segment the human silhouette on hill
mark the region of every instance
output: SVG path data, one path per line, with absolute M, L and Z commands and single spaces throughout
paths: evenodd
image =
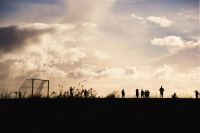
M 160 93 L 160 97 L 163 98 L 164 92 L 164 88 L 161 86 L 160 90 L 159 88 Z
M 136 89 L 136 97 L 139 98 L 139 91 L 140 90 Z
M 141 98 L 144 98 L 144 92 L 142 88 L 141 91 Z
M 149 98 L 150 94 L 150 91 L 149 90 L 145 90 L 144 94 L 145 96 L 145 98 Z
M 175 92 L 172 96 L 172 98 L 177 98 L 177 96 Z
M 195 96 L 197 100 L 199 95 L 200 94 L 198 90 L 195 90 Z
M 148 99 L 150 96 L 150 92 L 151 91 L 147 90 L 147 95 Z
M 70 97 L 73 97 L 73 92 L 74 94 L 73 90 L 74 90 L 70 85 Z
M 124 89 L 122 89 L 121 94 L 122 94 L 122 98 L 125 98 L 125 93 Z

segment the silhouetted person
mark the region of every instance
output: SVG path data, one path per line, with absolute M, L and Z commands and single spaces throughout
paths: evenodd
M 74 90 L 70 85 L 70 97 L 73 97 L 73 90 Z
M 198 99 L 199 93 L 199 91 L 197 90 L 195 90 L 195 95 L 196 99 Z
M 139 98 L 139 91 L 140 90 L 136 89 L 136 97 Z
M 142 88 L 141 91 L 141 98 L 144 98 L 144 92 Z
M 147 98 L 148 97 L 148 93 L 146 89 L 144 92 L 144 97 Z
M 121 94 L 122 94 L 122 98 L 125 98 L 125 92 L 123 88 Z
M 177 98 L 177 96 L 175 92 L 172 96 L 172 98 Z
M 165 89 L 161 86 L 160 90 L 159 88 L 160 93 L 160 97 L 163 98 L 164 90 Z
M 147 90 L 147 98 L 151 97 L 150 96 L 150 92 L 151 91 Z
M 144 94 L 145 96 L 145 98 L 149 98 L 150 94 L 150 91 L 149 90 L 145 90 Z

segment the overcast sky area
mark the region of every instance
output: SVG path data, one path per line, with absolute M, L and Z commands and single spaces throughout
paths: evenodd
M 165 88 L 165 96 L 170 97 L 175 91 L 178 97 L 194 97 L 194 90 L 200 89 L 200 51 L 199 0 L 41 0 L 0 0 L 0 88 L 6 88 L 12 90 L 19 89 L 21 85 L 26 78 L 35 78 L 50 79 L 51 90 L 59 91 L 59 84 L 63 85 L 63 90 L 67 89 L 71 86 L 78 86 L 80 82 L 87 89 L 92 88 L 96 90 L 100 96 L 104 96 L 114 91 L 120 91 L 124 88 L 129 97 L 135 96 L 135 89 L 149 89 L 151 93 L 150 95 L 155 97 L 159 95 L 159 89 L 161 85 Z

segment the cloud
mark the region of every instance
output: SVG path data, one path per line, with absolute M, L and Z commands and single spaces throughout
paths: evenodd
M 95 54 L 98 59 L 102 60 L 106 60 L 111 58 L 111 55 L 103 51 L 96 51 Z
M 63 24 L 55 23 L 50 24 L 44 23 L 28 23 L 21 25 L 15 26 L 10 32 L 8 29 L 11 27 L 6 27 L 5 30 L 2 30 L 2 34 L 6 35 L 1 36 L 0 42 L 2 42 L 0 46 L 5 51 L 1 51 L 0 60 L 0 64 L 5 64 L 0 66 L 4 72 L 0 72 L 1 79 L 5 81 L 4 76 L 7 75 L 5 80 L 12 80 L 19 81 L 23 80 L 27 78 L 36 78 L 49 79 L 56 82 L 57 80 L 68 79 L 74 79 L 76 76 L 78 80 L 81 78 L 80 74 L 83 73 L 85 77 L 88 75 L 92 78 L 96 78 L 101 77 L 96 72 L 92 72 L 92 67 L 89 66 L 99 64 L 98 60 L 106 60 L 109 58 L 110 54 L 101 50 L 95 49 L 95 45 L 93 40 L 89 39 L 85 42 L 81 40 L 87 35 L 87 37 L 94 35 L 94 32 L 97 32 L 97 24 L 88 22 L 84 22 L 79 24 L 67 23 L 61 23 Z M 7 42 L 2 39 L 7 35 L 12 37 L 12 42 Z M 99 70 L 103 66 L 99 65 L 95 70 Z M 78 68 L 85 68 L 78 73 Z M 4 46 L 5 44 L 9 44 L 10 47 Z M 77 71 L 75 75 L 72 74 L 75 70 Z M 16 84 L 15 85 L 10 86 L 8 87 L 14 88 Z M 83 67 L 87 65 L 88 63 L 88 67 Z M 9 31 L 7 34 L 7 29 Z M 3 31 L 6 31 L 6 34 Z M 14 34 L 14 37 L 11 35 Z M 68 72 L 72 72 L 71 74 Z
M 156 69 L 153 74 L 153 77 L 157 79 L 160 79 L 168 81 L 171 79 L 172 79 L 173 74 L 175 74 L 174 67 L 173 67 L 165 64 L 161 66 Z
M 185 18 L 185 19 L 198 21 L 199 16 L 199 12 L 196 10 L 194 9 L 190 10 L 192 9 L 188 10 L 184 10 L 180 9 L 182 10 L 176 14 L 179 16 L 181 16 Z
M 49 31 L 49 29 L 31 29 L 23 27 L 14 26 L 10 26 L 8 27 L 4 27 L 0 28 L 0 52 L 11 52 L 12 50 L 19 49 L 25 45 L 28 44 L 28 41 L 33 41 L 37 42 L 38 41 L 38 37 L 43 34 Z
M 199 16 L 192 14 L 188 14 L 190 15 L 185 15 L 185 18 L 188 19 L 194 20 L 197 21 L 199 20 Z
M 79 0 L 75 0 L 77 1 L 72 0 L 68 0 L 64 2 L 66 6 L 65 16 L 63 16 L 64 21 L 71 22 L 79 23 L 82 22 L 95 22 L 100 20 L 103 16 L 109 12 L 110 8 L 116 1 L 117 0 L 83 0 L 85 1 Z
M 122 68 L 110 68 L 104 69 L 106 70 L 102 72 L 104 73 L 108 76 L 112 78 L 120 79 L 124 79 L 122 78 L 127 79 L 134 79 L 134 76 L 136 72 L 137 71 L 135 67 L 126 67 Z
M 99 31 L 99 23 L 100 25 L 103 17 L 105 19 L 109 16 L 110 8 L 115 2 L 115 0 L 84 0 L 86 1 L 78 0 L 66 0 L 68 1 L 58 0 L 60 1 L 52 4 L 48 2 L 40 5 L 37 2 L 33 4 L 27 3 L 28 8 L 24 8 L 16 7 L 17 8 L 16 12 L 13 12 L 11 20 L 15 20 L 16 25 L 10 32 L 6 34 L 2 31 L 5 35 L 0 38 L 0 51 L 2 55 L 0 57 L 0 62 L 5 64 L 9 70 L 8 79 L 18 79 L 18 77 L 28 78 L 29 77 L 48 78 L 52 81 L 56 77 L 60 79 L 63 78 L 68 78 L 66 74 L 79 68 L 81 68 L 87 64 L 91 66 L 97 64 L 97 60 L 102 60 L 102 66 L 103 64 L 103 60 L 107 60 L 109 58 L 110 54 L 101 49 L 99 50 L 96 45 L 100 43 L 95 40 L 99 37 L 104 41 L 107 46 L 108 41 L 105 37 L 101 37 L 103 33 Z M 5 36 L 11 38 L 12 42 L 4 41 Z M 5 30 L 10 29 L 8 25 Z M 11 61 L 9 65 L 5 62 Z M 92 69 L 90 66 L 89 67 L 84 69 Z M 24 22 L 19 24 L 19 20 Z M 15 37 L 10 37 L 13 33 Z M 62 6 L 59 6 L 60 2 Z M 63 5 L 65 8 L 63 11 Z M 41 8 L 43 12 L 41 14 Z M 111 41 L 109 41 L 112 45 Z
M 95 28 L 97 27 L 97 24 L 95 23 L 84 22 L 82 25 L 88 28 L 92 28 L 90 27 Z
M 145 18 L 138 16 L 134 14 L 131 14 L 131 17 L 137 20 L 143 24 L 147 23 L 146 22 Z
M 79 63 L 87 57 L 87 52 L 83 47 L 70 46 L 71 40 L 75 38 L 69 35 L 73 32 L 78 30 L 76 26 L 72 24 L 60 24 L 32 23 L 28 23 L 30 24 L 25 24 L 17 26 L 6 27 L 0 29 L 0 53 L 1 51 L 0 59 L 0 63 L 5 65 L 4 70 L 7 68 L 7 79 L 19 79 L 17 78 L 23 79 L 31 77 L 38 78 L 48 78 L 52 79 L 59 78 L 64 78 L 66 75 L 66 69 L 70 69 L 69 66 L 73 66 Z M 1 75 L 5 75 L 1 71 Z M 64 65 L 67 67 L 64 70 Z M 62 68 L 59 66 L 61 64 Z
M 159 26 L 166 28 L 164 27 L 169 27 L 173 24 L 175 23 L 171 20 L 170 20 L 165 17 L 161 17 L 149 16 L 148 18 L 147 16 L 147 20 L 148 20 L 155 23 L 161 25 Z
M 104 79 L 108 78 L 121 79 L 134 79 L 135 74 L 136 72 L 136 68 L 134 67 L 115 68 L 100 68 L 95 65 L 93 65 L 85 64 L 82 68 L 78 68 L 74 71 L 68 73 L 68 77 L 70 78 L 77 79 L 83 78 L 84 79 L 100 79 L 104 78 Z
M 12 64 L 9 68 L 9 72 L 8 77 L 11 79 L 13 79 L 21 77 L 24 79 L 27 78 L 36 78 L 38 77 L 46 79 L 51 78 L 65 78 L 66 74 L 65 71 L 59 69 L 54 66 L 51 66 L 47 64 L 43 64 L 42 62 L 38 61 L 31 59 L 33 60 L 27 61 L 17 61 Z
M 155 38 L 152 40 L 151 41 L 152 46 L 153 45 L 164 46 L 179 47 L 183 46 L 184 44 L 184 40 L 182 40 L 182 38 L 178 36 L 166 36 L 168 37 L 160 38 Z
M 76 23 L 89 22 L 91 23 L 101 21 L 101 19 L 105 17 L 110 12 L 110 8 L 119 0 L 83 0 L 85 1 L 79 0 L 46 0 L 40 1 L 36 0 L 32 0 L 24 1 L 25 0 L 11 1 L 4 0 L 1 2 L 0 9 L 0 25 L 2 25 L 6 26 L 15 24 L 20 24 L 24 22 L 29 23 L 39 22 L 46 23 Z
M 48 56 L 49 62 L 51 62 L 53 64 L 65 64 L 72 65 L 79 62 L 84 59 L 86 59 L 88 55 L 87 56 L 87 52 L 84 48 L 78 47 L 73 47 L 75 48 L 70 48 L 63 50 L 62 50 L 62 52 L 57 51 L 58 50 L 54 51 L 51 49 L 52 54 Z M 62 47 L 60 50 L 61 51 L 61 49 L 63 49 Z M 64 58 L 65 57 L 67 58 Z
M 180 13 L 177 13 L 178 16 L 182 16 L 184 14 Z
M 194 42 L 189 42 L 184 45 L 184 46 L 176 48 L 171 50 L 169 54 L 162 57 L 153 62 L 152 64 L 157 65 L 161 65 L 165 64 L 170 65 L 178 65 L 176 66 L 180 69 L 179 70 L 183 71 L 189 70 L 193 68 L 198 67 L 200 66 L 200 41 L 198 40 Z
M 35 22 L 37 23 L 27 23 L 19 25 L 18 28 L 20 30 L 46 30 L 50 29 L 55 31 L 53 32 L 57 31 L 61 31 L 70 30 L 75 28 L 75 25 L 74 24 L 62 23 L 63 24 L 57 23 L 53 23 L 49 24 L 45 23 L 41 23 Z
M 175 23 L 173 21 L 168 19 L 165 17 L 161 17 L 149 16 L 145 18 L 137 15 L 135 14 L 131 14 L 131 17 L 138 21 L 139 22 L 143 23 L 141 24 L 146 24 L 148 22 L 152 22 L 158 24 L 162 27 L 167 28 L 165 27 L 169 27 L 173 24 Z

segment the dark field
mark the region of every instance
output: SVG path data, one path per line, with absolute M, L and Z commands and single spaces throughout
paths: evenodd
M 75 131 L 78 130 L 89 131 L 93 128 L 97 129 L 94 132 L 100 131 L 103 132 L 109 129 L 114 131 L 137 130 L 149 130 L 151 131 L 161 129 L 169 132 L 175 129 L 183 129 L 188 127 L 188 131 L 190 130 L 189 128 L 194 129 L 200 127 L 200 100 L 192 99 L 22 99 L 18 100 L 0 100 L 1 127 L 6 128 L 6 130 L 23 131 L 26 129 L 28 132 L 32 132 L 49 131 L 58 132 L 71 130 Z

